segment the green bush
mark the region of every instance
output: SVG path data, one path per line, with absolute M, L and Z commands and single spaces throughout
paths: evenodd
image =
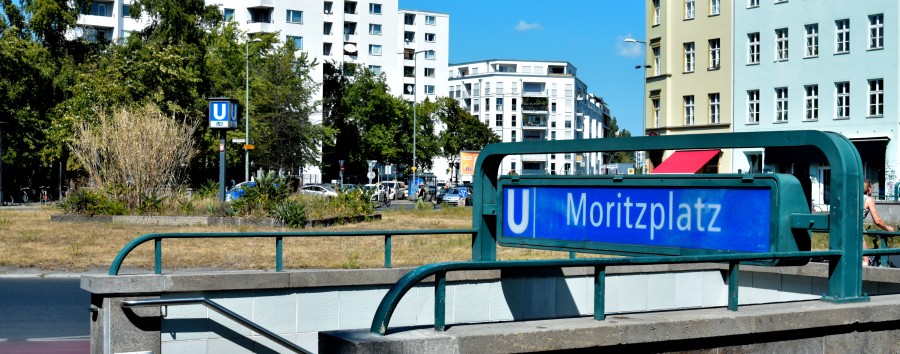
M 306 205 L 300 201 L 291 199 L 287 199 L 276 205 L 273 211 L 277 219 L 285 223 L 288 227 L 295 228 L 304 228 L 307 222 Z
M 288 198 L 291 192 L 288 187 L 285 180 L 276 176 L 275 172 L 270 172 L 256 180 L 256 186 L 243 187 L 244 195 L 230 203 L 237 214 L 243 216 L 249 216 L 264 217 L 272 215 L 276 206 Z
M 124 202 L 114 200 L 107 195 L 93 190 L 83 189 L 78 189 L 60 203 L 59 207 L 67 212 L 74 213 L 79 213 L 91 215 L 99 214 L 104 215 L 122 215 L 126 213 L 127 209 Z

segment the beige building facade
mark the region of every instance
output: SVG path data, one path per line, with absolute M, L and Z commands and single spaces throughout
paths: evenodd
M 732 0 L 647 0 L 647 26 L 644 110 L 644 135 L 667 135 L 732 132 L 732 115 L 733 95 L 731 81 L 733 67 L 732 52 Z M 698 172 L 715 173 L 731 172 L 731 150 L 724 150 L 712 159 Z M 648 152 L 649 166 L 657 166 L 675 152 Z

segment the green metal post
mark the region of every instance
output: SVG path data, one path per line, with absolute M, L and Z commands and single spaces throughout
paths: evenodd
M 594 274 L 594 319 L 600 321 L 605 320 L 605 278 L 606 274 L 605 270 L 606 266 L 596 266 Z
M 575 259 L 577 258 L 576 253 L 577 252 L 571 251 L 569 253 L 569 259 Z
M 728 309 L 731 311 L 738 311 L 739 299 L 739 262 L 733 261 L 729 263 L 729 268 L 727 272 L 728 290 Z
M 434 325 L 436 331 L 444 332 L 445 330 L 446 295 L 446 272 L 437 272 L 435 275 L 435 310 L 434 308 L 435 318 Z
M 384 244 L 385 251 L 384 256 L 384 264 L 385 268 L 391 268 L 392 250 L 392 235 L 387 234 L 385 235 Z
M 276 272 L 281 272 L 283 269 L 283 237 L 279 236 L 277 237 L 276 238 Z
M 155 274 L 161 274 L 162 270 L 162 238 L 154 238 L 154 254 Z

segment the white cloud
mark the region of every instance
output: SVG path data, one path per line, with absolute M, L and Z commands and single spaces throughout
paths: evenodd
M 640 57 L 644 54 L 645 44 L 639 43 L 633 43 L 625 42 L 626 39 L 633 39 L 632 34 L 630 33 L 623 36 L 618 36 L 615 44 L 617 55 L 630 58 Z
M 543 28 L 541 24 L 535 23 L 528 23 L 524 20 L 520 20 L 518 24 L 515 26 L 515 30 L 521 32 L 533 30 L 539 30 Z

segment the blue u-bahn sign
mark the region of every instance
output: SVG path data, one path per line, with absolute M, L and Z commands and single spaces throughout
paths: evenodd
M 209 128 L 218 129 L 231 129 L 238 128 L 237 117 L 238 106 L 236 100 L 229 98 L 209 98 Z
M 780 217 L 794 212 L 809 212 L 800 184 L 792 175 L 768 175 L 754 176 L 720 175 L 705 178 L 691 177 L 589 177 L 531 178 L 527 176 L 501 178 L 499 192 L 500 210 L 498 230 L 500 244 L 515 246 L 527 245 L 553 249 L 608 251 L 636 254 L 698 254 L 728 252 L 768 252 L 798 250 L 796 239 L 788 218 Z

